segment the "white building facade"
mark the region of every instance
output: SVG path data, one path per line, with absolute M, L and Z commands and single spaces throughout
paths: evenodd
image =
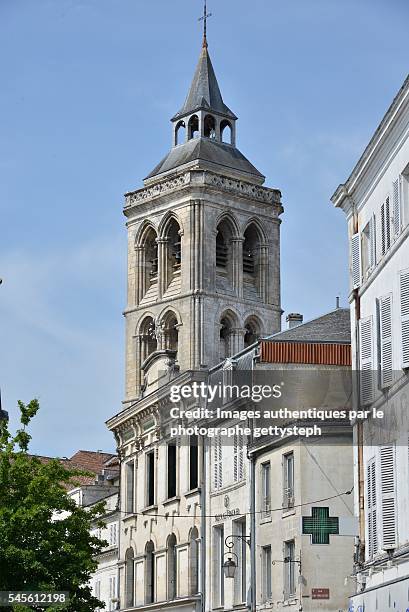
M 346 215 L 350 240 L 351 311 L 353 366 L 357 373 L 356 403 L 363 410 L 369 410 L 368 418 L 354 424 L 355 448 L 355 508 L 360 520 L 360 544 L 357 550 L 354 580 L 357 594 L 351 597 L 350 611 L 395 610 L 409 610 L 409 468 L 408 437 L 409 307 L 409 78 L 400 90 L 346 183 L 339 186 L 332 198 L 334 205 L 342 209 Z M 373 409 L 384 412 L 384 418 L 374 418 Z

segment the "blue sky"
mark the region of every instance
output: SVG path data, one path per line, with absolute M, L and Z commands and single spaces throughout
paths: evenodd
M 4 405 L 16 425 L 16 401 L 39 397 L 42 409 L 33 426 L 33 452 L 67 457 L 78 449 L 114 449 L 113 441 L 103 422 L 120 408 L 123 394 L 125 277 L 126 237 L 122 213 L 123 193 L 136 187 L 168 150 L 171 143 L 170 118 L 183 103 L 200 51 L 201 0 L 0 0 L 0 278 L 0 378 Z M 407 35 L 409 4 L 403 0 L 292 0 L 209 0 L 209 48 L 225 102 L 238 116 L 238 147 L 267 177 L 266 184 L 282 190 L 285 209 L 282 227 L 282 303 L 285 311 L 300 311 L 307 319 L 334 308 L 336 294 L 347 304 L 347 257 L 346 226 L 342 213 L 333 209 L 328 200 L 339 183 L 345 180 L 408 72 Z

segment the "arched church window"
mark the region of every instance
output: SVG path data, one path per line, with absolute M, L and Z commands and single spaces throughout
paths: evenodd
M 215 254 L 216 274 L 216 287 L 217 291 L 222 292 L 227 290 L 230 293 L 233 288 L 233 266 L 234 254 L 233 237 L 237 234 L 233 224 L 229 218 L 225 218 L 217 225 L 216 238 L 216 250 Z
M 259 338 L 261 334 L 260 326 L 258 322 L 254 318 L 247 320 L 245 324 L 244 347 L 250 346 L 256 342 Z
M 248 297 L 252 294 L 256 297 L 260 297 L 263 293 L 262 288 L 265 284 L 267 272 L 266 265 L 262 263 L 261 254 L 262 235 L 258 227 L 255 223 L 251 223 L 244 232 L 243 253 L 243 270 L 244 292 Z
M 141 349 L 141 363 L 151 354 L 157 350 L 157 341 L 155 331 L 155 324 L 153 318 L 150 316 L 146 316 L 142 322 L 140 327 Z
M 125 555 L 125 573 L 126 595 L 126 607 L 132 607 L 134 604 L 134 552 L 132 548 L 128 548 Z
M 206 115 L 205 119 L 204 120 L 204 136 L 208 138 L 215 139 L 216 135 L 216 125 L 215 118 L 211 115 Z
M 189 140 L 195 138 L 199 137 L 199 119 L 197 115 L 193 115 L 189 120 L 188 127 L 188 136 Z
M 154 555 L 154 545 L 152 541 L 148 541 L 145 547 L 145 603 L 147 604 L 154 603 L 155 599 L 155 578 Z
M 139 247 L 140 251 L 138 265 L 138 285 L 140 288 L 140 292 L 141 298 L 145 295 L 152 285 L 156 285 L 158 278 L 158 253 L 157 234 L 153 227 L 148 227 L 144 232 L 139 243 Z
M 220 321 L 220 348 L 219 353 L 221 362 L 232 354 L 231 338 L 232 334 L 232 320 L 228 316 L 224 316 Z
M 199 536 L 198 531 L 196 527 L 191 529 L 189 536 L 189 559 L 190 581 L 190 594 L 193 595 L 198 593 L 199 589 L 199 547 L 198 542 Z
M 168 538 L 167 542 L 168 566 L 168 599 L 171 600 L 175 599 L 177 596 L 177 568 L 176 545 L 176 538 L 174 534 L 171 534 Z
M 172 218 L 167 228 L 167 232 L 168 243 L 167 241 L 168 249 L 167 257 L 168 263 L 168 270 L 169 280 L 171 280 L 175 272 L 179 271 L 181 266 L 181 260 L 182 256 L 181 249 L 181 242 L 180 227 L 176 220 Z
M 175 133 L 175 145 L 178 145 L 184 143 L 186 138 L 186 129 L 185 122 L 180 120 L 176 126 Z
M 223 143 L 232 144 L 232 127 L 229 121 L 225 120 L 223 120 L 220 125 L 220 127 L 221 139 Z
M 178 351 L 178 322 L 176 317 L 173 312 L 169 312 L 164 316 L 162 320 L 163 342 L 164 348 L 169 350 Z

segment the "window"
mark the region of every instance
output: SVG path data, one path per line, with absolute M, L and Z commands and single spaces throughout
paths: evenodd
M 294 453 L 290 452 L 283 456 L 283 466 L 284 470 L 283 477 L 283 508 L 294 508 Z
M 360 338 L 360 397 L 362 405 L 370 404 L 373 400 L 373 370 L 374 366 L 373 361 L 373 332 L 372 317 L 361 318 L 359 322 Z
M 220 434 L 213 439 L 213 482 L 215 490 L 222 488 L 223 484 L 223 477 L 222 454 L 222 439 Z
M 190 532 L 189 543 L 189 555 L 190 577 L 190 594 L 197 594 L 199 590 L 199 536 L 198 531 L 195 526 Z
M 397 547 L 397 542 L 396 533 L 397 529 L 396 494 L 396 473 L 395 446 L 391 444 L 380 447 L 380 481 L 382 528 L 382 549 L 387 550 Z
M 267 518 L 271 516 L 271 470 L 270 461 L 261 465 L 261 481 L 262 486 L 261 495 L 262 495 L 261 502 L 262 511 L 261 518 Z
M 284 598 L 288 599 L 294 596 L 296 592 L 295 579 L 295 544 L 294 540 L 284 542 Z
M 380 384 L 382 388 L 388 387 L 393 383 L 392 350 L 392 293 L 379 299 L 377 304 L 378 308 L 378 326 L 379 354 Z
M 401 324 L 402 368 L 409 368 L 409 269 L 400 273 L 400 292 Z
M 154 562 L 155 564 L 154 553 L 154 546 L 152 541 L 149 541 L 145 547 L 145 603 L 149 604 L 155 602 L 155 569 Z
M 155 459 L 154 450 L 146 454 L 146 505 L 151 506 L 155 504 Z
M 220 607 L 224 606 L 224 572 L 223 568 L 224 556 L 224 525 L 214 527 L 214 556 L 213 579 L 214 584 L 213 595 L 214 599 L 213 603 L 213 607 Z
M 241 481 L 244 477 L 244 438 L 243 434 L 235 434 L 233 441 L 233 467 L 234 481 L 237 482 Z
M 134 553 L 132 548 L 130 548 L 126 551 L 125 558 L 125 567 L 126 599 L 126 606 L 130 607 L 134 605 Z
M 127 463 L 125 467 L 126 475 L 126 513 L 134 513 L 134 483 L 135 475 L 134 462 L 132 461 Z
M 196 489 L 198 486 L 198 440 L 197 436 L 190 436 L 189 455 L 189 486 L 190 490 Z
M 384 202 L 381 207 L 381 250 L 383 255 L 388 251 L 391 245 L 391 227 L 390 200 L 389 195 Z
M 177 559 L 176 538 L 174 534 L 171 534 L 168 538 L 167 549 L 168 547 L 168 599 L 171 600 L 175 599 L 177 596 Z
M 376 249 L 375 238 L 376 234 L 375 225 L 375 216 L 373 215 L 365 227 L 362 233 L 362 262 L 363 274 L 366 280 L 375 266 L 376 262 Z
M 117 595 L 116 588 L 116 576 L 110 576 L 109 579 L 109 601 L 108 608 L 111 612 L 112 611 L 116 609 L 116 603 L 112 600 L 116 599 Z
M 272 561 L 271 546 L 264 546 L 262 549 L 262 582 L 263 586 L 262 589 L 263 601 L 265 602 L 269 601 L 272 597 Z
M 168 499 L 176 496 L 177 492 L 177 467 L 176 448 L 177 448 L 175 443 L 170 443 L 172 444 L 168 444 L 167 451 L 167 495 Z
M 236 538 L 236 542 L 235 549 L 238 556 L 238 567 L 235 574 L 234 581 L 234 600 L 236 605 L 247 601 L 247 557 L 246 528 L 246 521 L 244 520 L 233 522 L 233 531 L 235 535 L 239 535 L 241 539 Z
M 111 523 L 109 526 L 109 545 L 112 546 L 116 546 L 117 544 L 117 523 Z
M 367 463 L 366 478 L 366 496 L 367 536 L 367 542 L 366 553 L 368 559 L 372 559 L 376 553 L 378 549 L 377 518 L 377 501 L 376 478 L 376 465 L 375 458 L 373 458 Z

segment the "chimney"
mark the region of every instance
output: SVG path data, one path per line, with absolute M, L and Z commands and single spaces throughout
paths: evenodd
M 299 313 L 289 313 L 286 318 L 286 321 L 288 325 L 288 329 L 294 328 L 295 327 L 303 323 L 303 315 Z
M 339 309 L 340 307 L 340 298 L 338 295 L 336 298 L 336 309 Z

